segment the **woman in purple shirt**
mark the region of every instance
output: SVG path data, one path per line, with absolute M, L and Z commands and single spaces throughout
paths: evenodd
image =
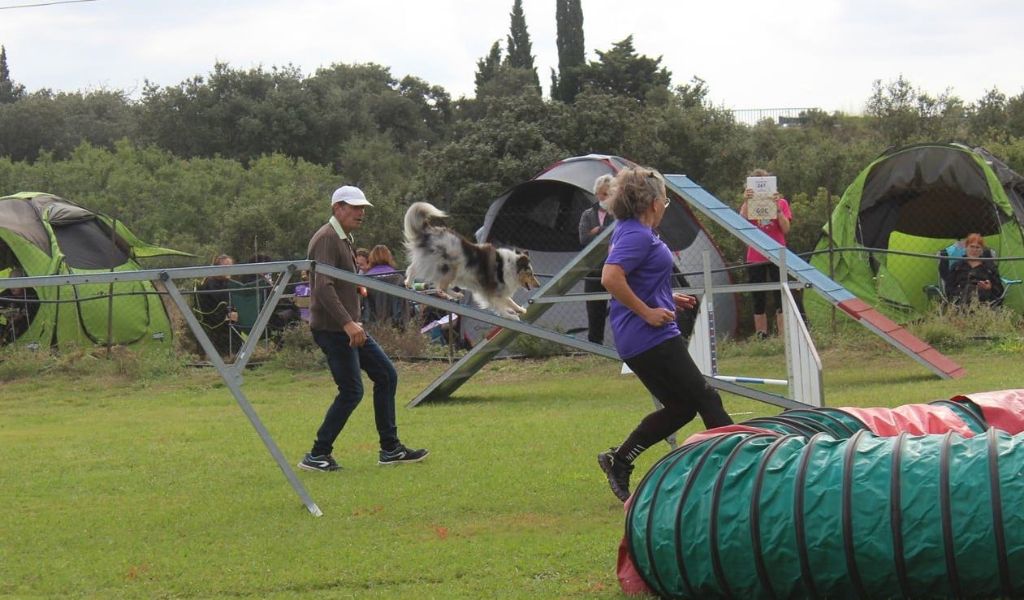
M 672 291 L 672 253 L 655 232 L 669 204 L 664 181 L 655 170 L 637 167 L 623 169 L 616 176 L 611 206 L 617 225 L 612 235 L 608 257 L 603 268 L 601 282 L 611 295 L 610 320 L 618 353 L 647 389 L 664 407 L 647 415 L 621 445 L 599 454 L 598 463 L 607 476 L 612 492 L 623 502 L 629 498 L 629 479 L 633 469 L 633 461 L 646 449 L 670 435 L 700 414 L 708 429 L 732 424 L 717 392 L 709 386 L 691 358 L 676 322 L 676 311 L 695 307 L 696 298 Z

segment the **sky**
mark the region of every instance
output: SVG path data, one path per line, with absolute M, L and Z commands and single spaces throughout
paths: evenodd
M 860 114 L 876 80 L 887 83 L 901 77 L 933 97 L 949 91 L 970 104 L 995 87 L 1010 97 L 1024 92 L 1024 39 L 1019 30 L 1024 18 L 1024 1 L 1018 0 L 714 0 L 698 2 L 683 0 L 583 0 L 585 43 L 588 61 L 631 34 L 639 54 L 660 58 L 678 86 L 698 77 L 705 81 L 713 104 L 729 109 L 808 108 Z M 508 34 L 512 0 L 96 0 L 20 8 L 4 8 L 56 0 L 0 0 L 0 44 L 6 48 L 11 78 L 31 91 L 46 88 L 59 92 L 118 88 L 137 98 L 147 80 L 164 87 L 210 72 L 217 61 L 238 69 L 294 65 L 307 75 L 335 63 L 375 63 L 388 66 L 397 79 L 410 74 L 445 88 L 454 98 L 473 95 L 476 62 Z M 540 79 L 546 95 L 557 62 L 555 0 L 522 0 Z

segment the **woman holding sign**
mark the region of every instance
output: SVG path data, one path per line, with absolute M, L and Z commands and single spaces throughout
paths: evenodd
M 755 169 L 749 174 L 743 200 L 739 213 L 782 246 L 786 246 L 786 236 L 790 230 L 792 215 L 788 201 L 777 192 L 776 178 L 764 169 Z M 748 265 L 748 278 L 750 283 L 780 282 L 779 269 L 764 256 L 751 247 L 747 248 L 746 261 Z M 762 340 L 768 336 L 768 322 L 766 312 L 767 291 L 752 291 L 755 335 Z M 782 328 L 782 314 L 781 295 L 779 290 L 771 293 L 775 299 L 777 328 L 781 334 Z

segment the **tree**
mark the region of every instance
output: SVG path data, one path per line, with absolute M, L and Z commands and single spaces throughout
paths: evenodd
M 1007 134 L 1019 138 L 1024 138 L 1024 92 L 1021 93 L 1007 100 L 1006 110 L 1007 114 Z
M 612 49 L 605 52 L 597 51 L 599 61 L 591 61 L 583 73 L 582 80 L 583 86 L 615 95 L 622 95 L 634 98 L 643 104 L 647 102 L 651 94 L 657 92 L 666 93 L 671 83 L 671 73 L 665 68 L 660 66 L 661 56 L 655 59 L 637 54 L 633 44 L 633 38 L 631 34 L 623 40 L 614 44 Z
M 896 80 L 883 85 L 879 79 L 874 82 L 872 95 L 867 103 L 866 113 L 872 120 L 878 133 L 891 145 L 903 145 L 914 142 L 933 141 L 959 141 L 967 134 L 964 128 L 966 111 L 962 101 L 948 91 L 934 97 L 913 86 L 900 75 Z
M 581 70 L 586 66 L 582 8 L 580 0 L 557 0 L 556 11 L 557 35 L 556 45 L 558 49 L 559 67 L 557 76 L 552 70 L 552 80 L 551 97 L 566 103 L 572 103 L 581 90 Z
M 7 60 L 6 51 L 4 46 L 0 46 L 0 104 L 7 104 L 12 103 L 20 99 L 24 94 L 24 86 L 19 85 L 11 80 Z
M 475 75 L 475 89 L 477 97 L 480 97 L 482 88 L 496 77 L 501 66 L 501 49 L 499 41 L 495 41 L 492 46 L 487 56 L 482 58 L 477 61 L 477 71 Z
M 492 200 L 504 190 L 530 178 L 545 166 L 567 155 L 566 150 L 551 141 L 558 137 L 552 123 L 552 113 L 565 109 L 563 104 L 545 102 L 537 95 L 522 94 L 515 96 L 487 98 L 478 102 L 486 112 L 478 118 L 466 119 L 456 124 L 451 141 L 424 153 L 419 159 L 420 165 L 418 197 L 429 199 L 451 215 L 450 226 L 466 235 L 471 235 L 480 225 Z
M 510 14 L 511 24 L 506 46 L 507 54 L 503 65 L 516 69 L 524 69 L 532 74 L 532 82 L 537 94 L 541 95 L 541 90 L 539 80 L 534 63 L 534 58 L 532 54 L 532 46 L 527 28 L 525 17 L 522 8 L 522 0 L 514 0 L 513 10 Z
M 50 151 L 58 159 L 65 159 L 81 142 L 88 142 L 96 146 L 111 148 L 118 139 L 135 136 L 135 106 L 130 103 L 123 92 L 102 90 L 85 93 L 54 93 L 48 90 L 40 90 L 10 103 L 0 103 L 0 156 L 8 156 L 16 160 L 35 160 L 41 151 Z
M 972 105 L 970 110 L 969 125 L 973 139 L 979 140 L 991 132 L 995 133 L 1005 131 L 1008 122 L 1007 107 L 1007 96 L 994 87 L 992 90 L 988 90 L 982 98 Z

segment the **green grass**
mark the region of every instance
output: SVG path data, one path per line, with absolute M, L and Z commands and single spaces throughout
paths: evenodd
M 154 375 L 129 359 L 116 366 L 65 371 L 50 367 L 42 376 L 7 376 L 0 389 L 0 597 L 481 598 L 621 598 L 613 570 L 624 521 L 622 509 L 609 492 L 594 459 L 599 450 L 620 442 L 652 405 L 636 379 L 619 376 L 618 364 L 598 358 L 576 357 L 529 361 L 498 361 L 469 381 L 453 399 L 398 411 L 403 442 L 432 449 L 423 464 L 378 468 L 371 402 L 366 399 L 340 437 L 335 454 L 345 470 L 334 474 L 298 473 L 325 516 L 309 516 L 214 371 L 161 368 Z M 942 381 L 907 357 L 867 339 L 855 344 L 822 347 L 828 405 L 886 406 L 944 398 L 960 393 L 1019 387 L 1019 343 L 1012 352 L 991 345 L 950 355 L 969 369 L 966 379 Z M 326 371 L 269 366 L 246 373 L 243 390 L 291 463 L 305 452 L 334 391 Z M 785 377 L 780 348 L 770 342 L 724 346 L 722 373 Z M 403 405 L 444 370 L 445 363 L 400 364 L 399 402 Z M 726 407 L 739 421 L 780 410 L 726 394 Z M 661 444 L 640 457 L 637 480 L 668 448 Z M 701 429 L 691 423 L 681 437 Z

